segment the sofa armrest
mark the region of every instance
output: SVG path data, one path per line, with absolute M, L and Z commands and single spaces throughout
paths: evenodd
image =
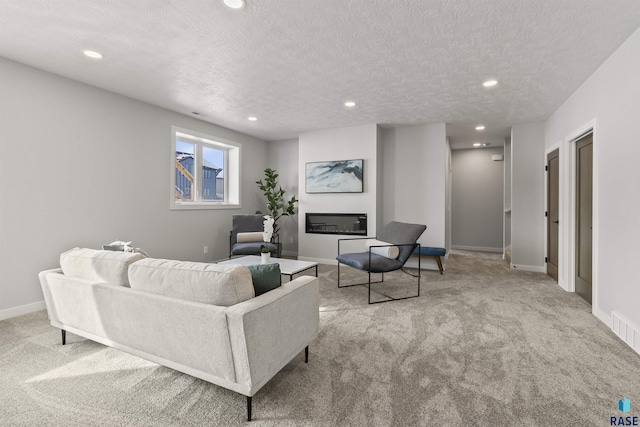
M 249 384 L 252 396 L 270 379 L 317 337 L 319 328 L 319 302 L 318 277 L 302 276 L 290 282 L 257 297 L 229 307 L 226 311 L 237 381 Z
M 53 298 L 50 291 L 48 284 L 47 277 L 50 274 L 63 274 L 62 269 L 60 268 L 56 268 L 42 271 L 37 275 L 39 279 L 43 293 L 45 304 L 47 311 L 47 315 L 50 321 L 59 322 L 58 316 L 53 303 Z

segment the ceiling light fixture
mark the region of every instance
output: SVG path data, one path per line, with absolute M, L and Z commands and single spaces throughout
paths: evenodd
M 243 8 L 245 4 L 244 0 L 223 0 L 224 4 L 228 7 L 234 9 L 239 9 Z
M 479 143 L 474 143 L 473 146 L 476 147 L 480 147 L 482 144 L 478 142 Z
M 498 81 L 496 80 L 486 80 L 488 81 L 483 82 L 483 86 L 486 87 L 493 87 L 493 86 L 497 85 Z
M 477 126 L 474 128 L 479 131 L 484 130 L 485 128 L 485 126 L 481 125 Z
M 344 104 L 346 107 L 352 108 L 356 106 L 356 103 L 353 101 L 348 101 L 344 102 Z
M 489 146 L 491 144 L 487 143 L 483 143 L 482 146 L 485 147 Z
M 256 121 L 258 120 L 257 117 L 253 116 L 248 117 L 248 120 L 251 121 Z
M 104 56 L 100 53 L 96 51 L 90 50 L 84 50 L 83 52 L 85 56 L 86 56 L 93 59 L 102 59 L 103 57 Z

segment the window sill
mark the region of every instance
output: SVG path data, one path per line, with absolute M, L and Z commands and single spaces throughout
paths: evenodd
M 170 210 L 212 210 L 235 209 L 240 209 L 242 205 L 238 204 L 208 203 L 177 203 L 172 205 L 171 203 Z

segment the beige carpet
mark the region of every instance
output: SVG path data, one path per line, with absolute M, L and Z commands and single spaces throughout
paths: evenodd
M 498 255 L 455 251 L 443 277 L 433 271 L 424 271 L 420 298 L 367 306 L 365 288 L 336 288 L 336 267 L 320 266 L 321 304 L 320 336 L 310 347 L 310 364 L 304 364 L 303 355 L 298 356 L 254 397 L 254 425 L 453 426 L 609 426 L 609 416 L 618 416 L 617 401 L 624 396 L 631 400 L 631 415 L 640 415 L 640 357 L 591 314 L 589 305 L 576 295 L 566 293 L 545 275 L 510 271 Z M 166 425 L 180 426 L 197 425 L 225 426 L 245 424 L 245 398 L 235 393 L 70 334 L 66 346 L 60 344 L 60 331 L 49 326 L 44 311 L 0 322 L 0 425 L 131 426 Z M 400 273 L 385 276 L 387 294 L 409 292 L 413 278 Z

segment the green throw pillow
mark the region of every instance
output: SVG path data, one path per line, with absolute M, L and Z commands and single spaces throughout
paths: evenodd
M 279 264 L 275 263 L 263 264 L 249 265 L 248 268 L 251 274 L 256 297 L 262 294 L 281 286 L 281 273 Z

